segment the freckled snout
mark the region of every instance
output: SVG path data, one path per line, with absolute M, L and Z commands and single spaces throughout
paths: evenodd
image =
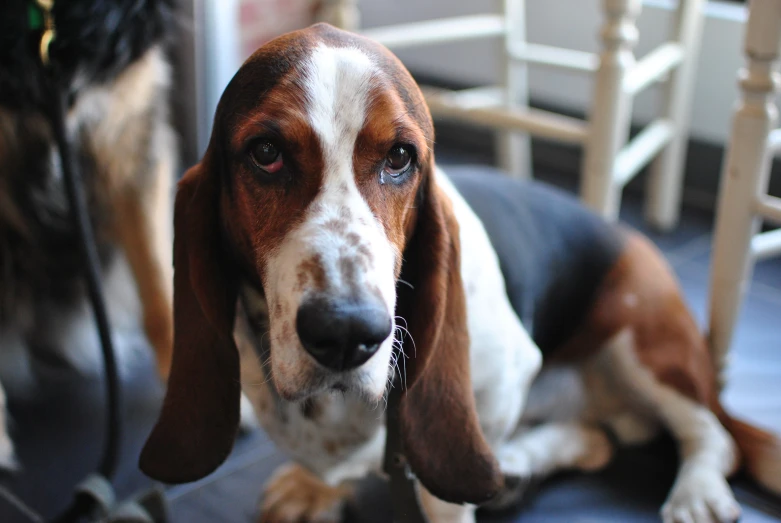
M 319 297 L 313 297 L 304 301 L 298 309 L 296 320 L 297 333 L 304 348 L 317 361 L 326 368 L 336 371 L 345 371 L 361 366 L 372 357 L 391 333 L 392 321 L 383 303 L 378 299 L 358 299 L 352 298 L 338 299 Z

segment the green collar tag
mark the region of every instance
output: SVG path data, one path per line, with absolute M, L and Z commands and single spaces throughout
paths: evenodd
M 34 31 L 43 28 L 43 16 L 41 10 L 35 2 L 30 2 L 28 6 L 28 23 L 29 29 Z

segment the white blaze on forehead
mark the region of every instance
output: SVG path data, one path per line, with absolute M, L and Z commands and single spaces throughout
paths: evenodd
M 344 166 L 345 161 L 351 167 L 353 148 L 358 135 L 363 126 L 371 87 L 371 80 L 377 70 L 369 57 L 358 49 L 348 48 L 331 48 L 321 45 L 316 47 L 304 66 L 305 86 L 307 97 L 307 115 L 313 129 L 320 139 L 323 150 L 327 174 L 333 174 L 334 170 Z
M 302 109 L 322 148 L 323 160 L 322 185 L 301 222 L 285 236 L 276 254 L 268 263 L 269 287 L 267 295 L 272 312 L 279 306 L 279 316 L 272 314 L 270 325 L 272 371 L 278 390 L 286 389 L 292 396 L 317 382 L 315 365 L 305 353 L 293 329 L 283 329 L 283 325 L 295 326 L 297 310 L 310 293 L 324 293 L 331 298 L 381 299 L 392 319 L 396 301 L 394 267 L 398 254 L 386 235 L 385 230 L 358 188 L 353 162 L 356 141 L 365 121 L 373 87 L 373 78 L 381 72 L 368 56 L 356 48 L 330 48 L 319 44 L 299 67 L 306 101 Z M 389 375 L 393 336 L 389 336 L 370 360 L 350 373 L 349 385 L 374 398 L 382 396 Z M 299 273 L 307 260 L 315 260 L 321 283 L 316 285 L 314 276 L 301 278 Z M 321 375 L 320 383 L 327 385 L 337 378 L 332 375 Z M 356 173 L 370 183 L 372 173 Z M 380 183 L 378 171 L 375 180 Z
M 394 259 L 397 254 L 388 240 L 383 227 L 358 189 L 353 162 L 353 155 L 357 138 L 365 122 L 368 106 L 371 102 L 372 81 L 380 72 L 369 56 L 356 48 L 333 48 L 319 44 L 303 64 L 302 72 L 306 97 L 306 114 L 312 128 L 319 139 L 323 154 L 322 186 L 310 209 L 302 229 L 311 229 L 306 246 L 317 251 L 329 282 L 337 287 L 346 284 L 335 269 L 335 264 L 344 249 L 345 232 L 359 237 L 361 246 L 372 253 L 372 261 L 359 278 L 365 285 L 372 284 L 378 288 L 391 312 L 395 307 L 395 284 L 393 274 Z M 335 219 L 344 221 L 347 230 L 340 234 L 331 233 L 321 225 Z M 358 173 L 359 176 L 371 176 L 371 173 Z M 375 181 L 379 182 L 379 172 Z

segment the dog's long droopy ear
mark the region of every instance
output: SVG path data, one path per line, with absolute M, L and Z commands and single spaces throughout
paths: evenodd
M 469 336 L 467 327 L 466 302 L 460 271 L 460 254 L 459 229 L 450 201 L 437 185 L 432 175 L 423 180 L 422 192 L 415 229 L 405 249 L 401 278 L 412 286 L 399 285 L 398 314 L 406 320 L 409 336 L 404 343 L 407 373 L 406 390 L 400 403 L 400 422 L 405 453 L 410 465 L 420 481 L 433 495 L 445 501 L 479 503 L 487 501 L 497 493 L 503 483 L 497 462 L 485 440 L 479 424 L 470 380 L 469 359 Z
M 139 464 L 142 471 L 151 477 L 167 483 L 179 483 L 197 480 L 209 474 L 226 459 L 232 448 L 239 421 L 240 377 L 238 355 L 233 336 L 237 292 L 234 272 L 227 266 L 219 231 L 219 175 L 213 169 L 213 159 L 208 151 L 201 163 L 189 169 L 179 184 L 175 204 L 174 229 L 174 349 L 172 366 L 161 414 L 141 454 Z

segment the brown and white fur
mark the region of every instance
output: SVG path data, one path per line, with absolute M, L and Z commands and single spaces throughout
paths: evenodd
M 646 240 L 633 235 L 594 301 L 587 320 L 560 352 L 570 358 L 547 362 L 536 382 L 543 358 L 510 303 L 499 261 L 482 222 L 433 161 L 433 125 L 419 89 L 398 60 L 376 43 L 321 24 L 279 38 L 260 48 L 241 68 L 222 96 L 208 152 L 180 183 L 175 206 L 174 293 L 175 348 L 169 387 L 161 416 L 141 456 L 141 468 L 150 476 L 169 482 L 193 481 L 212 472 L 229 454 L 239 417 L 239 390 L 244 389 L 269 436 L 294 459 L 269 482 L 261 508 L 261 521 L 337 521 L 348 490 L 343 482 L 379 469 L 384 445 L 384 398 L 393 379 L 405 390 L 400 407 L 402 437 L 408 459 L 420 483 L 422 504 L 433 522 L 472 521 L 476 504 L 505 505 L 514 497 L 503 478 L 543 475 L 565 468 L 595 470 L 610 462 L 613 448 L 597 423 L 612 425 L 622 442 L 644 441 L 664 425 L 681 442 L 681 471 L 662 513 L 666 522 L 734 521 L 740 511 L 725 480 L 744 457 L 755 479 L 780 491 L 781 452 L 776 438 L 731 420 L 717 405 L 708 368 L 697 370 L 696 390 L 680 390 L 691 378 L 690 356 L 708 363 L 704 343 L 685 307 L 668 268 Z M 393 331 L 364 364 L 337 373 L 319 364 L 302 342 L 296 316 L 312 296 L 369 296 L 383 304 Z M 392 149 L 399 144 L 414 151 L 410 168 L 399 182 L 389 179 Z M 273 144 L 286 168 L 258 165 L 257 144 Z M 237 301 L 246 312 L 252 343 L 234 342 Z M 394 358 L 393 344 L 400 344 L 402 356 Z M 546 401 L 566 407 L 550 409 Z
M 176 145 L 168 119 L 168 92 L 171 73 L 157 25 L 169 15 L 168 1 L 132 2 L 130 16 L 124 10 L 131 2 L 63 2 L 55 7 L 59 35 L 52 45 L 52 60 L 62 68 L 64 78 L 73 67 L 73 76 L 66 86 L 72 94 L 65 121 L 72 149 L 82 175 L 103 268 L 105 296 L 114 327 L 135 327 L 134 290 L 139 294 L 143 327 L 155 353 L 157 368 L 164 379 L 168 373 L 173 346 L 171 224 Z M 36 359 L 62 360 L 79 372 L 90 373 L 100 367 L 96 341 L 94 321 L 86 294 L 79 248 L 70 219 L 57 149 L 48 116 L 42 107 L 38 57 L 38 46 L 23 23 L 17 44 L 17 27 L 5 31 L 5 53 L 14 53 L 15 59 L 3 61 L 3 95 L 0 101 L 0 374 L 6 387 L 22 395 L 36 393 Z M 0 411 L 0 466 L 16 466 L 4 407 Z M 4 22 L 16 23 L 17 14 L 27 21 L 28 4 L 16 2 L 3 7 Z M 111 30 L 104 33 L 102 13 L 113 14 Z M 73 49 L 85 49 L 84 34 L 90 51 L 83 57 Z M 5 406 L 4 387 L 0 385 L 0 405 Z M 129 282 L 127 266 L 136 288 Z

